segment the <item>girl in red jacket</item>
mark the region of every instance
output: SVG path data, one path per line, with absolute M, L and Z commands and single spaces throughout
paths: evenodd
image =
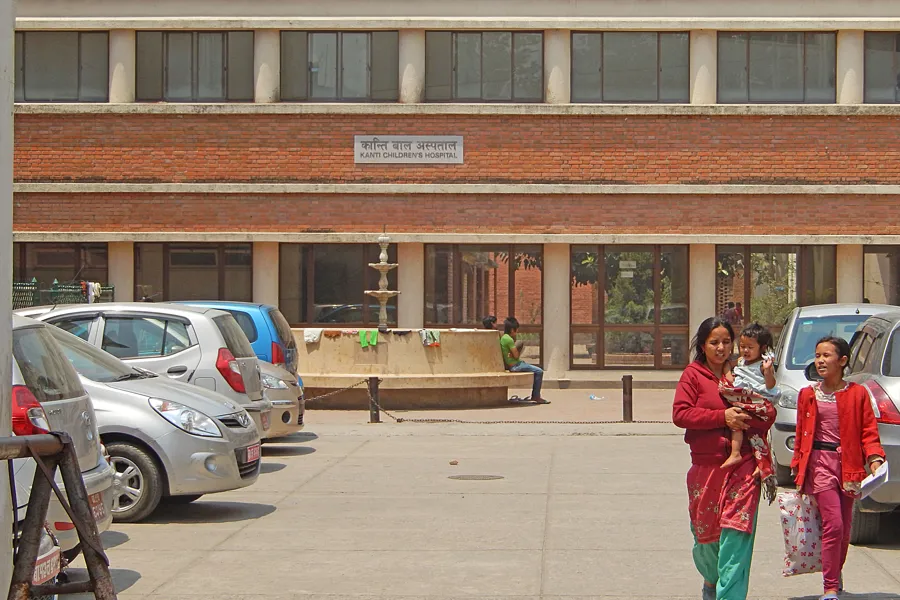
M 775 417 L 774 407 L 768 402 L 762 419 L 726 402 L 720 394 L 718 385 L 725 380 L 726 363 L 732 354 L 734 334 L 731 324 L 722 319 L 710 318 L 702 323 L 694 340 L 695 358 L 681 376 L 673 403 L 673 420 L 675 425 L 685 429 L 685 441 L 690 447 L 692 465 L 687 475 L 691 529 L 695 539 L 693 557 L 697 569 L 704 579 L 702 600 L 745 600 L 748 594 L 751 563 L 761 489 L 760 479 L 754 475 L 757 465 L 749 441 L 755 433 L 764 438 Z M 726 469 L 720 467 L 731 452 L 731 431 L 745 430 L 740 462 Z
M 866 477 L 866 466 L 873 471 L 883 464 L 885 455 L 881 445 L 873 409 L 867 392 L 862 386 L 844 381 L 843 376 L 850 356 L 850 347 L 846 340 L 827 336 L 817 343 L 815 354 L 815 369 L 824 380 L 802 390 L 798 396 L 796 438 L 792 467 L 798 489 L 815 497 L 822 519 L 822 554 L 825 600 L 836 600 L 838 592 L 842 590 L 841 573 L 848 552 L 853 504 L 859 493 L 861 481 Z

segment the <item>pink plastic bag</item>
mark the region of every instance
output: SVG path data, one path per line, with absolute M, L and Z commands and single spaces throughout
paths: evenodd
M 777 498 L 781 516 L 781 522 L 785 545 L 785 562 L 783 573 L 785 577 L 801 574 L 822 572 L 821 545 L 821 516 L 814 499 L 810 496 L 794 491 L 779 493 Z

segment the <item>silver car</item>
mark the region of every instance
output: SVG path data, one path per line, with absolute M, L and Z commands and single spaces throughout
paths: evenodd
M 265 396 L 272 403 L 272 412 L 271 427 L 266 435 L 266 439 L 272 439 L 289 435 L 301 431 L 304 427 L 305 399 L 303 390 L 298 384 L 297 377 L 282 367 L 260 360 L 261 375 Z
M 151 372 L 134 368 L 73 335 L 51 326 L 52 335 L 80 376 L 93 401 L 101 438 L 107 449 L 115 475 L 112 512 L 116 522 L 138 522 L 152 513 L 164 497 L 179 503 L 192 501 L 204 494 L 242 488 L 256 482 L 260 471 L 260 440 L 255 426 L 245 410 L 221 394 L 159 376 Z
M 814 360 L 816 342 L 826 335 L 836 335 L 849 341 L 856 330 L 869 316 L 891 310 L 897 307 L 866 303 L 855 304 L 833 304 L 802 307 L 794 309 L 786 319 L 775 349 L 775 377 L 782 394 L 778 402 L 776 421 L 770 432 L 770 441 L 779 485 L 793 484 L 790 469 L 796 432 L 796 409 L 799 390 L 809 385 L 804 369 Z
M 13 361 L 12 394 L 12 430 L 15 435 L 31 435 L 53 431 L 64 431 L 71 436 L 99 532 L 108 529 L 111 522 L 113 471 L 102 454 L 96 418 L 91 401 L 72 366 L 65 357 L 51 334 L 51 328 L 41 322 L 14 315 L 12 339 Z M 77 531 L 57 499 L 52 497 L 47 519 L 64 552 L 75 551 L 78 545 Z M 29 459 L 16 475 L 23 484 L 17 491 L 18 498 L 30 497 L 30 485 L 37 465 Z M 61 476 L 57 476 L 57 483 L 63 488 Z
M 152 303 L 105 303 L 99 304 L 72 305 L 36 314 L 35 318 L 55 325 L 131 364 L 173 379 L 221 393 L 241 405 L 252 417 L 262 438 L 271 425 L 271 403 L 263 397 L 259 361 L 243 332 L 231 314 L 218 310 Z M 29 309 L 28 313 L 35 314 L 38 309 Z

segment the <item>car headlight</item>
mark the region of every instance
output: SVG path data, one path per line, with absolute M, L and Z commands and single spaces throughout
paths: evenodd
M 221 432 L 212 419 L 204 414 L 179 403 L 161 399 L 151 398 L 149 401 L 152 408 L 164 418 L 175 426 L 190 434 L 208 437 L 222 437 Z
M 264 388 L 269 389 L 288 389 L 288 384 L 281 379 L 273 375 L 269 374 L 261 374 L 261 381 Z
M 796 389 L 786 386 L 781 386 L 781 394 L 777 402 L 778 406 L 788 409 L 797 409 L 798 392 Z

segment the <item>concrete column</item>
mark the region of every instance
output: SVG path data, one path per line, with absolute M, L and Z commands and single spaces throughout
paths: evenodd
M 260 29 L 254 31 L 254 59 L 255 103 L 271 103 L 280 101 L 280 30 L 272 29 Z
M 569 337 L 570 323 L 570 244 L 557 243 L 543 245 L 543 365 L 548 377 L 554 379 L 565 378 L 570 362 L 570 341 Z
M 279 265 L 280 259 L 279 244 L 275 242 L 254 242 L 252 253 L 252 296 L 254 302 L 279 306 L 279 278 L 280 270 Z
M 836 247 L 836 278 L 837 282 L 836 297 L 838 303 L 859 303 L 863 302 L 864 282 L 863 276 L 864 268 L 864 245 L 850 244 L 843 244 Z
M 114 29 L 109 31 L 109 103 L 134 103 L 136 83 L 135 77 L 136 69 L 136 35 L 134 30 L 126 29 Z
M 0 258 L 0 314 L 0 383 L 0 436 L 9 436 L 11 432 L 11 366 L 12 362 L 11 343 L 12 258 L 13 188 L 13 113 L 14 33 L 15 13 L 13 0 L 0 0 L 0 161 Z M 12 571 L 12 558 L 11 535 L 12 511 L 8 477 L 0 477 L 0 531 L 6 532 L 0 539 L 0 589 L 8 590 Z
M 689 291 L 690 317 L 690 336 L 694 335 L 702 322 L 707 318 L 716 315 L 715 299 L 716 295 L 716 249 L 714 244 L 691 244 L 690 249 L 690 286 Z
M 568 104 L 571 100 L 571 30 L 548 30 L 544 32 L 544 66 L 545 88 L 545 102 L 549 104 Z
M 115 301 L 130 302 L 135 300 L 134 263 L 134 244 L 130 242 L 109 242 L 108 247 L 108 283 L 115 286 Z
M 399 99 L 400 103 L 414 104 L 424 102 L 426 57 L 425 48 L 425 29 L 399 29 L 399 36 Z
M 420 329 L 424 327 L 425 298 L 425 258 L 424 243 L 398 243 L 398 289 L 401 293 L 398 297 L 398 327 L 406 329 Z
M 864 102 L 864 32 L 860 30 L 842 30 L 837 32 L 837 61 L 836 65 L 837 81 L 837 96 L 836 100 L 838 104 L 859 104 Z
M 690 34 L 690 98 L 691 104 L 717 104 L 717 60 L 718 38 L 717 31 L 711 30 L 692 30 Z

